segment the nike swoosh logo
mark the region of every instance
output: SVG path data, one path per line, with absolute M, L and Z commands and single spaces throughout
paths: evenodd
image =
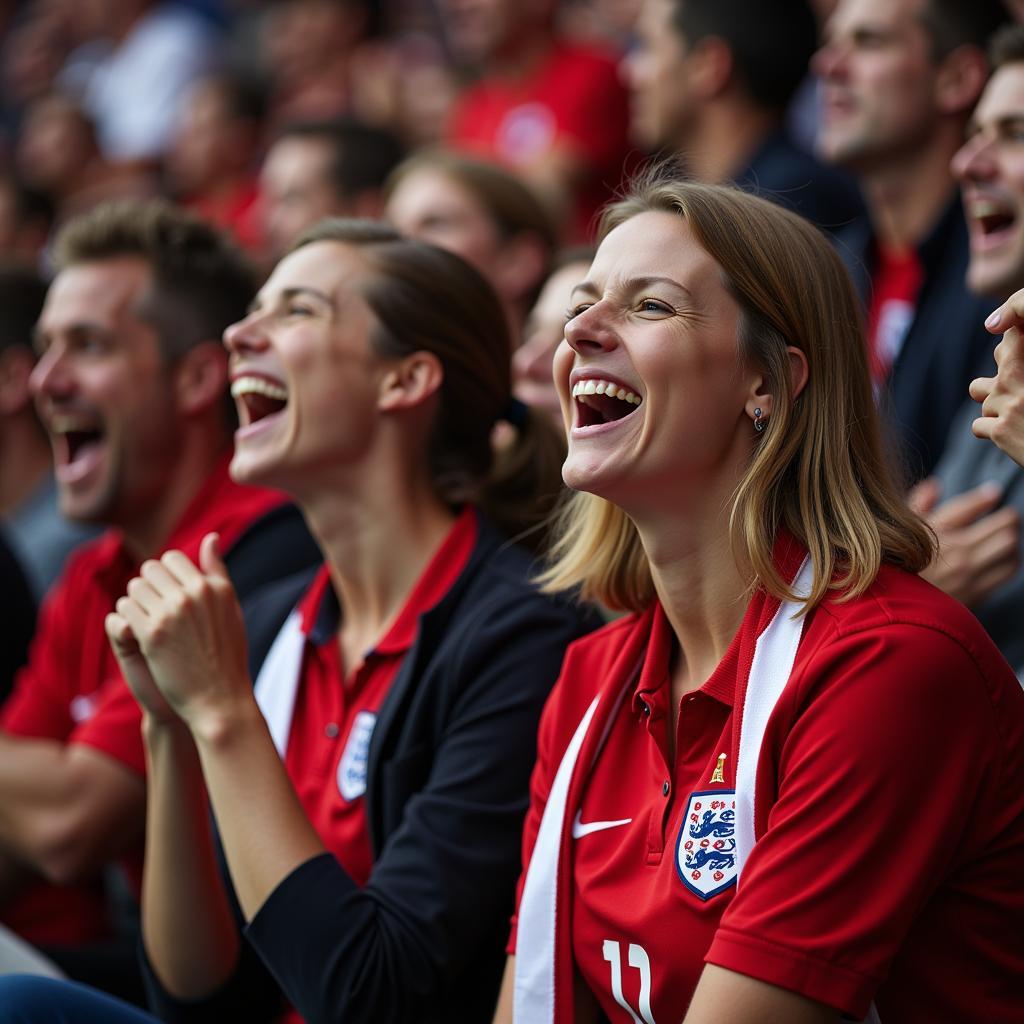
M 574 839 L 578 839 L 591 833 L 605 830 L 629 824 L 633 818 L 615 820 L 595 821 L 584 823 L 581 819 L 581 812 L 577 812 L 576 816 L 572 824 L 571 834 Z

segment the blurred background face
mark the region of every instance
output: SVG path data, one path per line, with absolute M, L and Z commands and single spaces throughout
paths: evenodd
M 580 260 L 566 265 L 555 271 L 548 279 L 528 316 L 523 334 L 523 343 L 513 354 L 514 394 L 525 404 L 548 411 L 559 430 L 564 429 L 560 403 L 553 379 L 553 362 L 555 351 L 562 340 L 573 288 L 586 277 L 590 260 Z
M 670 144 L 677 139 L 685 123 L 689 104 L 686 83 L 686 56 L 684 40 L 672 23 L 674 0 L 644 0 L 637 23 L 635 44 L 623 64 L 623 75 L 630 93 L 630 134 L 635 144 L 651 151 Z
M 447 39 L 458 60 L 471 64 L 479 64 L 514 48 L 533 34 L 543 33 L 552 16 L 557 0 L 440 0 L 439 6 Z
M 991 78 L 974 113 L 968 139 L 952 161 L 953 172 L 961 183 L 970 241 L 970 260 L 967 277 L 969 287 L 976 292 L 1002 299 L 1011 291 L 1024 285 L 1024 63 L 1012 63 L 999 68 Z
M 121 257 L 71 266 L 59 274 L 48 292 L 38 327 L 39 360 L 30 379 L 37 410 L 51 438 L 61 513 L 72 519 L 129 526 L 150 513 L 166 486 L 175 458 L 179 432 L 171 373 L 166 364 L 154 329 L 139 317 L 138 306 L 151 284 L 151 272 L 143 259 Z
M 822 111 L 818 145 L 821 154 L 827 161 L 856 168 L 869 167 L 877 160 L 888 160 L 902 152 L 914 153 L 929 136 L 938 117 L 935 95 L 938 66 L 931 57 L 931 42 L 920 15 L 927 0 L 840 0 L 826 27 L 824 44 L 814 58 L 813 69 L 822 81 Z
M 343 204 L 330 179 L 331 146 L 328 142 L 314 138 L 283 137 L 270 148 L 261 172 L 260 187 L 264 210 L 265 228 L 271 255 L 279 257 L 301 232 L 323 218 L 344 213 Z
M 166 171 L 175 190 L 186 194 L 198 192 L 215 186 L 226 176 L 241 172 L 248 163 L 253 151 L 252 127 L 234 116 L 223 88 L 212 80 L 198 84 L 185 107 L 166 160 Z
M 29 107 L 17 144 L 16 157 L 19 170 L 26 181 L 34 187 L 58 196 L 72 187 L 86 164 L 96 156 L 96 147 L 91 128 L 86 118 L 71 101 L 56 95 L 41 99 Z
M 438 170 L 430 168 L 413 169 L 403 177 L 392 192 L 386 207 L 386 217 L 402 235 L 436 245 L 463 258 L 490 280 L 495 280 L 501 241 L 498 229 L 478 199 L 461 183 Z
M 285 0 L 270 6 L 264 23 L 263 44 L 272 73 L 283 86 L 320 71 L 353 46 L 363 34 L 366 18 L 362 4 L 354 0 Z

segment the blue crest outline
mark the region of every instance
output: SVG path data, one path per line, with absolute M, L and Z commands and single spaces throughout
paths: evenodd
M 735 799 L 735 790 L 722 789 L 707 791 L 693 791 L 688 795 L 674 852 L 674 862 L 677 875 L 686 888 L 699 897 L 702 901 L 706 902 L 736 884 L 738 873 L 734 872 L 731 878 L 706 894 L 694 886 L 681 870 L 679 851 L 688 822 L 688 812 L 694 798 L 708 796 L 716 798 L 729 797 Z

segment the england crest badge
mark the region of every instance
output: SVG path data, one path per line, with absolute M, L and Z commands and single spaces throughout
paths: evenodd
M 369 748 L 377 716 L 372 712 L 362 711 L 355 715 L 345 749 L 339 762 L 337 770 L 337 783 L 341 796 L 347 801 L 351 801 L 365 794 L 367 779 L 367 768 Z
M 737 876 L 735 826 L 735 794 L 733 790 L 719 790 L 691 793 L 684 815 L 676 847 L 676 869 L 683 884 L 703 900 L 708 900 L 734 884 Z

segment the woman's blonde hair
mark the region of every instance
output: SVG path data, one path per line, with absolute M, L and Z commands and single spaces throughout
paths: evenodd
M 845 268 L 824 236 L 805 220 L 767 201 L 730 187 L 681 182 L 652 174 L 632 186 L 629 195 L 604 210 L 600 236 L 640 213 L 659 210 L 683 217 L 699 243 L 721 266 L 724 285 L 741 307 L 737 356 L 766 373 L 774 399 L 767 429 L 753 441 L 752 459 L 734 491 L 729 523 L 736 560 L 753 568 L 754 580 L 775 596 L 789 600 L 795 596 L 773 561 L 773 545 L 782 526 L 808 547 L 815 575 L 806 608 L 814 608 L 831 589 L 843 591 L 843 599 L 862 593 L 873 581 L 883 561 L 917 573 L 931 561 L 935 539 L 923 522 L 909 511 L 893 479 L 884 452 L 870 384 L 860 308 Z M 561 511 L 550 563 L 540 580 L 548 592 L 581 587 L 581 596 L 619 610 L 640 610 L 655 596 L 649 565 L 633 522 L 619 508 L 593 494 L 573 494 Z M 795 346 L 806 354 L 810 378 L 800 395 L 794 399 L 787 346 Z

